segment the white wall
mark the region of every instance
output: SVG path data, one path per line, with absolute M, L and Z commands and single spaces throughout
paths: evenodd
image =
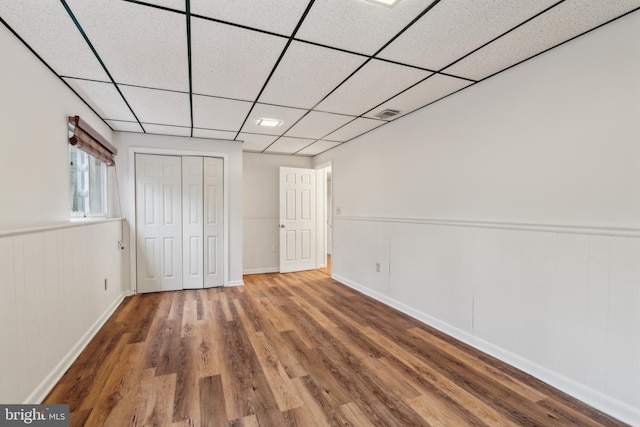
M 111 140 L 112 132 L 65 84 L 52 73 L 11 33 L 4 26 L 0 26 L 0 50 L 2 54 L 2 77 L 0 81 L 0 229 L 29 226 L 68 221 L 70 208 L 68 138 L 67 124 L 69 115 L 79 115 L 106 138 Z
M 120 219 L 107 222 L 87 223 L 56 227 L 41 231 L 0 235 L 0 343 L 0 403 L 39 403 L 47 394 L 126 295 L 122 288 L 121 275 L 123 256 L 117 245 L 120 228 Z
M 245 241 L 244 242 L 244 274 L 279 271 L 279 227 L 279 167 L 284 166 L 289 167 L 312 168 L 312 158 L 269 154 L 249 153 L 244 153 L 244 216 L 243 220 Z
M 0 81 L 0 343 L 0 403 L 38 403 L 46 394 L 125 295 L 121 279 L 121 253 L 116 245 L 120 237 L 120 221 L 75 225 L 70 223 L 69 165 L 67 122 L 70 115 L 79 115 L 108 139 L 112 138 L 111 130 L 19 41 L 4 26 L 0 26 L 0 50 L 2 54 L 2 77 Z M 104 278 L 108 278 L 108 290 L 104 289 Z M 114 171 L 108 167 L 111 178 Z
M 332 160 L 334 215 L 339 207 L 342 214 L 334 216 L 333 276 L 521 368 L 591 404 L 633 424 L 640 424 L 640 215 L 640 15 L 639 11 L 420 111 L 400 119 L 313 159 L 317 165 Z M 382 272 L 375 273 L 375 262 L 382 263 Z
M 119 151 L 116 159 L 121 201 L 126 219 L 125 242 L 130 243 L 128 232 L 131 228 L 131 221 L 135 221 L 135 203 L 134 195 L 135 187 L 132 173 L 133 169 L 130 164 L 132 152 L 137 151 L 164 153 L 168 150 L 183 154 L 209 155 L 213 156 L 220 155 L 226 156 L 225 168 L 229 178 L 228 211 L 229 243 L 228 264 L 229 280 L 228 285 L 235 285 L 242 284 L 243 229 L 242 221 L 243 203 L 243 177 L 242 146 L 240 142 L 232 141 L 216 140 L 146 134 L 114 132 L 114 142 Z M 124 267 L 130 271 L 129 277 L 135 278 L 135 264 L 131 262 Z M 128 243 L 126 251 L 130 258 L 130 245 Z M 131 290 L 136 290 L 132 279 L 131 284 Z

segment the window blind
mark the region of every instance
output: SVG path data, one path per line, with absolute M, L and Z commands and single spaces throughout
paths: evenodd
M 87 123 L 78 116 L 70 116 L 68 125 L 69 131 L 69 143 L 72 145 L 98 159 L 110 166 L 115 166 L 115 156 L 117 153 L 117 149 Z

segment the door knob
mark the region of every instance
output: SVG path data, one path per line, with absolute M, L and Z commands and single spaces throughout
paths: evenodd
M 285 225 L 284 224 L 280 224 L 280 228 L 285 228 Z

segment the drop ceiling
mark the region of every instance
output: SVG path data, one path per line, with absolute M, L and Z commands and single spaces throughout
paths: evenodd
M 1 0 L 0 20 L 115 131 L 159 134 L 242 141 L 244 151 L 313 156 L 350 141 L 385 124 L 471 86 L 561 44 L 640 8 L 640 0 L 402 0 L 391 8 L 363 0 L 171 0 L 142 1 L 124 0 Z M 278 127 L 257 126 L 260 118 L 280 119 Z M 398 115 L 381 121 L 376 114 L 388 109 L 400 111 Z

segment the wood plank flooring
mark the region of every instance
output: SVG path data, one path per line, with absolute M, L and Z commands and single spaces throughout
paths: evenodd
M 507 365 L 336 282 L 318 270 L 303 273 L 245 275 L 245 286 L 136 295 L 126 299 L 48 396 L 44 403 L 69 403 L 72 426 L 402 426 L 553 426 L 557 425 L 616 426 L 624 424 Z

